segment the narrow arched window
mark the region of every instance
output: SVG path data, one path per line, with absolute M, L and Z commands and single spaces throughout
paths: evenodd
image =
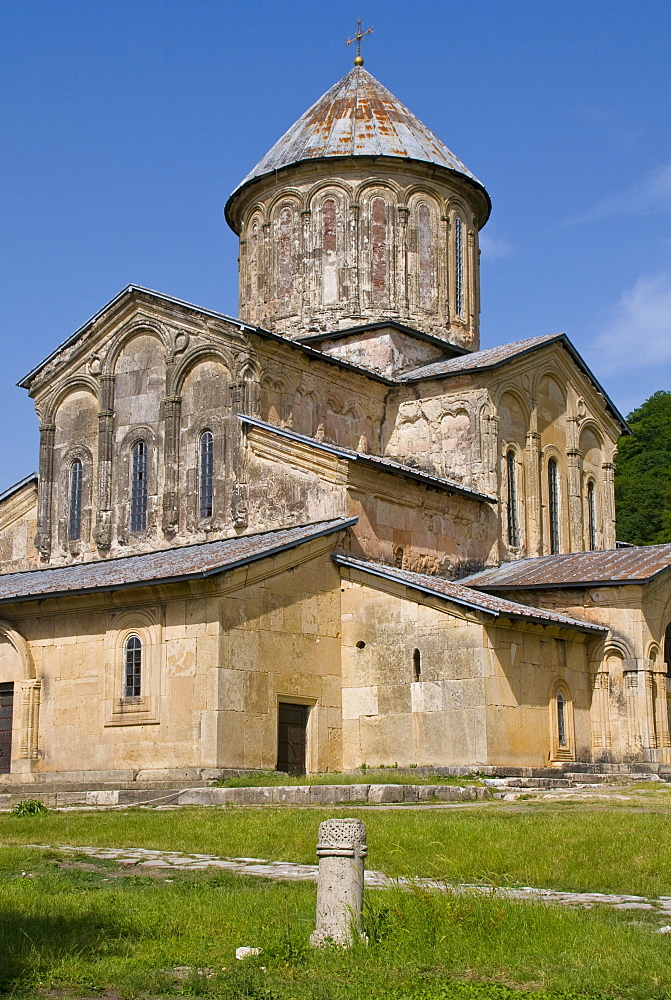
M 507 453 L 506 459 L 507 469 L 508 518 L 508 545 L 511 547 L 518 547 L 520 542 L 519 535 L 518 504 L 516 469 L 516 458 L 514 450 L 510 449 Z
M 457 316 L 463 316 L 464 308 L 464 253 L 463 224 L 462 219 L 456 216 L 454 224 L 454 262 L 455 284 L 455 311 Z
M 201 519 L 211 517 L 213 513 L 213 470 L 214 466 L 213 453 L 214 438 L 211 431 L 207 430 L 200 435 L 199 450 L 199 515 Z
M 146 530 L 148 493 L 147 486 L 147 443 L 140 439 L 134 445 L 132 450 L 130 532 L 140 532 Z
M 556 699 L 557 715 L 557 725 L 558 747 L 567 747 L 566 724 L 565 701 L 563 694 L 559 692 Z
M 142 643 L 140 639 L 137 635 L 130 635 L 125 643 L 124 650 L 124 697 L 139 697 L 141 694 L 142 672 Z
M 550 459 L 548 463 L 548 498 L 549 520 L 549 534 L 550 550 L 551 554 L 558 554 L 560 550 L 559 511 L 559 496 L 558 473 L 557 463 L 555 459 Z
M 381 304 L 385 302 L 387 297 L 387 205 L 383 198 L 375 198 L 372 203 L 371 210 L 371 269 L 372 301 L 376 304 Z
M 69 540 L 80 540 L 81 532 L 82 494 L 83 470 L 82 462 L 77 458 L 72 464 L 70 468 L 69 491 L 69 501 L 68 536 Z
M 588 522 L 589 546 L 592 551 L 597 549 L 596 522 L 596 510 L 595 487 L 594 482 L 590 480 L 588 484 L 587 491 Z
M 413 677 L 415 682 L 419 682 L 421 675 L 421 653 L 419 649 L 414 649 L 413 654 Z

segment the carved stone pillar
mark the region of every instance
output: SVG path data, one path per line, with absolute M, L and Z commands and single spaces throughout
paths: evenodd
M 583 503 L 581 483 L 582 459 L 582 453 L 577 449 L 568 449 L 567 454 L 567 468 L 569 511 L 569 533 L 570 551 L 582 551 L 584 547 L 583 514 Z
M 481 434 L 482 462 L 481 466 L 482 472 L 480 487 L 483 491 L 495 496 L 498 496 L 498 457 L 499 435 L 499 419 L 497 415 L 485 413 L 482 417 L 482 425 Z
M 164 430 L 164 452 L 165 486 L 163 498 L 162 526 L 166 535 L 173 536 L 179 529 L 179 442 L 181 407 L 181 397 L 172 397 L 164 400 L 163 405 L 165 432 Z
M 35 544 L 43 560 L 48 560 L 51 553 L 53 473 L 53 454 L 55 434 L 55 424 L 43 424 L 40 428 L 39 485 L 38 494 L 37 529 L 35 540 Z
M 331 943 L 342 946 L 351 945 L 354 935 L 362 936 L 362 922 L 364 875 L 364 859 L 367 853 L 365 824 L 357 819 L 328 819 L 320 824 L 317 851 L 319 866 L 317 890 L 316 927 L 310 939 L 312 946 L 318 946 Z
M 349 278 L 350 314 L 353 319 L 361 315 L 360 249 L 360 236 L 359 232 L 360 220 L 360 206 L 353 203 L 350 207 L 350 218 L 349 222 L 350 234 L 350 259 Z
M 614 483 L 615 464 L 611 462 L 602 464 L 602 489 L 603 545 L 604 549 L 614 548 L 616 541 L 616 525 Z
M 114 375 L 100 375 L 100 408 L 98 416 L 98 504 L 97 521 L 94 531 L 94 539 L 98 548 L 105 550 L 110 548 L 111 543 L 112 471 L 114 407 Z
M 527 520 L 526 531 L 528 557 L 542 555 L 542 525 L 540 479 L 540 434 L 534 431 L 529 431 L 527 435 L 526 448 L 527 456 L 526 497 Z
M 652 675 L 653 679 L 653 690 L 655 721 L 655 726 L 657 737 L 657 745 L 662 751 L 661 758 L 663 763 L 668 763 L 670 758 L 671 738 L 668 715 L 666 677 L 665 673 L 655 671 Z
M 402 316 L 407 319 L 409 311 L 409 299 L 408 250 L 408 228 L 409 210 L 407 206 L 399 205 L 397 209 L 399 226 L 398 253 L 398 266 L 399 270 L 398 281 L 398 306 Z
M 612 743 L 610 724 L 609 685 L 609 669 L 599 669 L 594 678 L 591 712 L 592 732 L 592 745 L 597 757 L 610 750 Z
M 655 706 L 655 683 L 653 671 L 646 669 L 641 669 L 638 674 L 638 705 L 640 718 L 639 727 L 641 738 L 642 750 L 647 751 L 657 750 L 658 742 L 656 729 Z
M 441 238 L 439 242 L 439 259 L 438 263 L 439 273 L 439 307 L 442 320 L 447 328 L 450 322 L 450 296 L 449 283 L 450 277 L 449 258 L 450 225 L 449 216 L 441 216 L 440 222 L 442 229 Z
M 21 693 L 21 726 L 19 755 L 22 760 L 35 761 L 39 758 L 38 747 L 39 719 L 39 712 L 41 685 L 41 680 L 33 678 L 21 681 L 20 687 Z
M 640 705 L 639 672 L 635 669 L 626 669 L 626 663 L 631 661 L 625 661 L 624 681 L 628 730 L 628 746 L 631 751 L 640 752 L 643 748 L 640 725 Z
M 472 349 L 477 350 L 479 346 L 478 327 L 477 302 L 476 290 L 475 285 L 478 266 L 475 249 L 475 235 L 474 231 L 469 229 L 467 235 L 467 260 L 468 264 L 467 273 L 467 287 L 466 291 L 468 304 L 469 322 L 470 332 L 472 340 Z
M 317 307 L 318 300 L 315 282 L 315 263 L 312 252 L 311 225 L 311 213 L 310 209 L 303 209 L 301 213 L 301 270 L 300 274 L 301 286 L 299 293 L 301 305 L 301 313 L 303 320 L 303 327 L 307 326 L 312 317 L 313 309 Z

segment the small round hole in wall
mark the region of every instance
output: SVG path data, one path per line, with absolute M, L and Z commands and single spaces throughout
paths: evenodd
M 360 640 L 356 642 L 356 648 L 358 649 L 362 649 L 364 648 L 366 644 L 364 641 Z

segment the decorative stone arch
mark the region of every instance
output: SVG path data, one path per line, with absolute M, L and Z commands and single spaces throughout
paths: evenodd
M 355 189 L 355 203 L 360 204 L 365 200 L 371 197 L 370 191 L 383 191 L 388 192 L 393 199 L 392 205 L 403 204 L 405 200 L 404 195 L 404 188 L 392 179 L 388 177 L 383 178 L 379 177 L 368 177 L 359 183 Z
M 77 391 L 84 391 L 92 395 L 95 401 L 99 403 L 99 385 L 95 377 L 82 374 L 70 377 L 58 385 L 56 389 L 41 405 L 40 419 L 42 423 L 50 424 L 54 421 L 59 408 L 69 395 Z
M 277 214 L 278 208 L 282 208 L 285 203 L 291 203 L 293 208 L 300 213 L 306 208 L 306 202 L 304 194 L 300 189 L 289 187 L 285 187 L 278 191 L 268 202 L 266 208 L 266 222 L 271 222 Z
M 308 210 L 314 211 L 316 204 L 326 197 L 330 194 L 336 195 L 349 204 L 353 199 L 354 195 L 354 191 L 351 185 L 340 179 L 332 178 L 326 178 L 315 183 L 309 190 L 305 198 L 305 205 Z
M 105 355 L 101 365 L 101 375 L 114 375 L 119 356 L 126 345 L 136 337 L 141 336 L 153 336 L 157 338 L 163 347 L 166 358 L 172 355 L 172 346 L 168 335 L 163 326 L 149 319 L 139 318 L 127 324 L 118 331 Z
M 413 186 L 406 194 L 408 221 L 407 246 L 409 307 L 423 312 L 443 314 L 445 306 L 446 265 L 442 235 L 442 209 L 441 200 L 425 186 Z
M 10 621 L 0 619 L 0 636 L 7 640 L 17 654 L 21 669 L 21 676 L 19 680 L 20 704 L 19 765 L 17 771 L 28 769 L 39 759 L 38 737 L 39 731 L 39 712 L 41 688 L 41 679 L 37 678 L 33 658 L 27 641 Z
M 289 400 L 290 388 L 288 380 L 283 374 L 269 370 L 265 370 L 259 380 L 259 387 L 261 399 L 261 415 L 263 420 L 281 427 L 286 426 L 290 405 Z M 263 412 L 263 403 L 264 393 L 266 397 L 267 411 Z
M 566 383 L 565 375 L 559 369 L 554 359 L 546 359 L 534 371 L 532 376 L 531 395 L 533 399 L 537 399 L 539 391 L 540 384 L 545 377 L 551 377 L 559 386 L 564 396 L 566 411 L 568 416 L 570 413 L 569 408 L 570 404 L 568 387 Z
M 233 382 L 234 360 L 232 353 L 222 347 L 206 344 L 192 349 L 184 356 L 176 367 L 171 381 L 170 394 L 178 398 L 182 395 L 184 382 L 187 376 L 202 362 L 213 361 L 222 365 L 227 371 L 229 378 L 229 389 Z
M 575 760 L 575 737 L 573 711 L 573 702 L 569 687 L 565 679 L 558 677 L 553 680 L 550 686 L 548 702 L 549 708 L 550 734 L 550 760 L 559 762 Z

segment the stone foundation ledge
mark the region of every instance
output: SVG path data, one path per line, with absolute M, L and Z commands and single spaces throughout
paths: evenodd
M 258 804 L 315 805 L 355 804 L 376 804 L 431 801 L 473 801 L 492 798 L 492 793 L 488 788 L 479 786 L 373 784 L 355 784 L 335 785 L 310 785 L 231 788 L 200 788 L 186 789 L 179 794 L 177 801 L 179 805 L 254 805 Z
M 437 801 L 473 801 L 491 799 L 493 795 L 489 788 L 477 786 L 362 784 L 347 785 L 271 786 L 231 788 L 198 787 L 172 790 L 156 789 L 152 791 L 137 789 L 102 789 L 83 791 L 51 791 L 44 789 L 35 789 L 0 793 L 0 810 L 7 810 L 23 799 L 36 798 L 50 808 L 115 807 L 142 805 L 158 806 L 165 805 L 223 806 L 228 805 L 311 805 L 411 803 Z

